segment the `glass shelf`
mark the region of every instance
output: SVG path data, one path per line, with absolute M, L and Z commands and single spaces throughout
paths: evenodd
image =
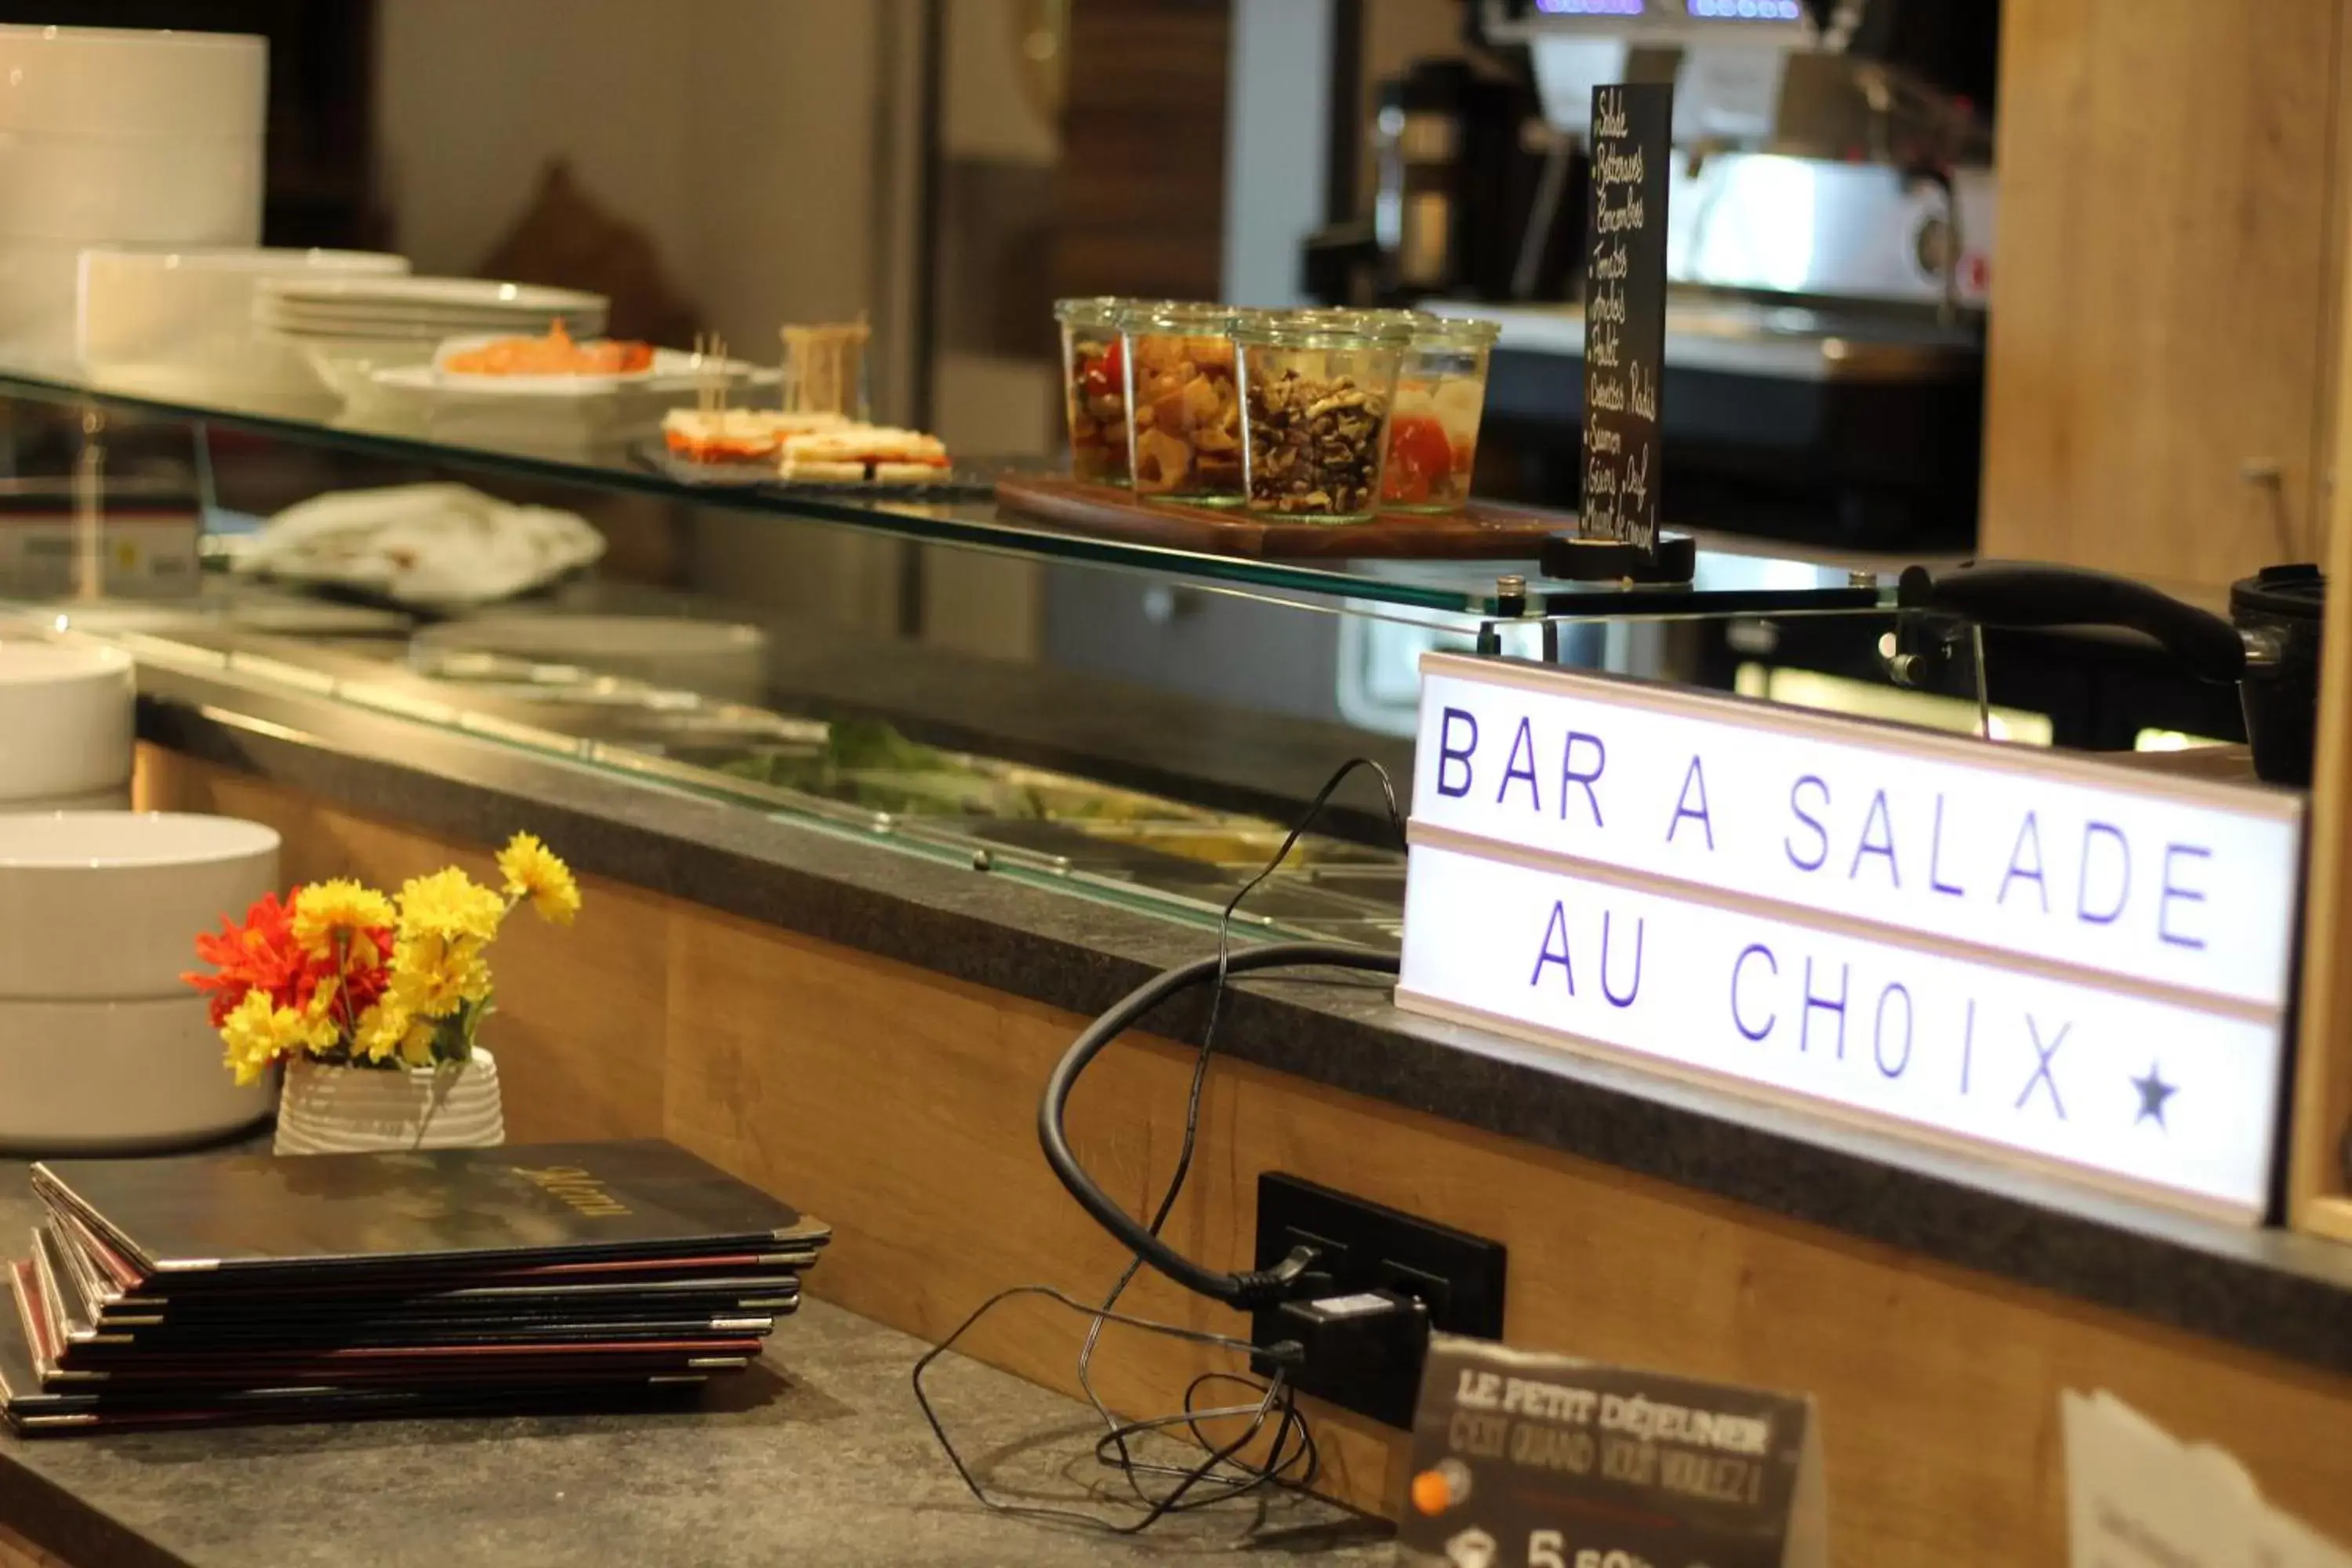
M 92 375 L 73 365 L 0 364 L 0 397 L 203 423 L 358 454 L 656 496 L 695 505 L 807 521 L 1024 558 L 1088 563 L 1169 578 L 1339 602 L 1335 609 L 1390 607 L 1484 617 L 1499 616 L 1496 577 L 1513 571 L 1528 576 L 1525 619 L 1591 620 L 1871 613 L 1893 609 L 1893 581 L 1811 562 L 1703 548 L 1692 584 L 1659 587 L 1553 581 L 1533 574 L 1533 562 L 1348 560 L 1284 562 L 1146 544 L 1095 536 L 1000 510 L 991 500 L 866 500 L 833 491 L 686 481 L 634 453 L 645 432 L 612 433 L 612 409 L 595 399 L 570 399 L 570 411 L 486 426 L 457 407 L 372 405 L 362 413 L 236 397 L 184 386 L 158 389 Z M 966 465 L 980 474 L 1011 472 L 1016 465 Z

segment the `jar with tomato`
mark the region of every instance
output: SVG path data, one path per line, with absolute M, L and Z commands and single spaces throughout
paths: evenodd
M 1461 510 L 1468 498 L 1492 348 L 1500 328 L 1489 321 L 1415 314 L 1412 337 L 1400 369 L 1391 412 L 1382 488 L 1383 510 L 1438 513 Z
M 1124 348 L 1120 334 L 1120 315 L 1137 302 L 1112 296 L 1058 300 L 1054 310 L 1060 326 L 1067 426 L 1073 477 L 1082 480 L 1123 485 L 1129 481 L 1129 426 Z
M 1129 474 L 1137 494 L 1213 505 L 1239 505 L 1244 496 L 1240 404 L 1233 332 L 1237 312 L 1223 305 L 1163 303 L 1131 307 L 1121 314 L 1129 417 Z

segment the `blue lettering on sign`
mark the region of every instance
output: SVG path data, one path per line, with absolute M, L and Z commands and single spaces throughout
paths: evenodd
M 1882 1076 L 1898 1079 L 1906 1069 L 1911 1052 L 1914 1016 L 1912 1000 L 1907 988 L 1899 982 L 1893 982 L 1883 989 L 1877 1005 L 1874 1026 L 1874 1056 Z M 1889 1003 L 1898 997 L 1902 1004 L 1901 1052 L 1890 1065 L 1887 1045 L 1888 1033 L 1887 1021 Z
M 1886 794 L 1883 788 L 1875 791 L 1849 872 L 1849 879 L 1854 879 L 1864 856 L 1876 855 L 1885 858 L 1891 885 L 1898 890 L 1901 885 L 1897 868 Z M 1874 842 L 1873 837 L 1874 824 L 1879 836 Z
M 1976 1000 L 1972 996 L 1967 1003 L 1965 1015 L 1959 1093 L 1965 1098 L 1970 1090 L 1973 1046 L 1973 1029 L 1976 1008 Z
M 1810 861 L 1800 855 L 1792 838 L 1784 838 L 1784 850 L 1790 863 L 1798 868 L 1808 872 L 1819 870 L 1827 859 L 1829 848 L 1828 836 L 1822 823 L 1808 814 L 1798 797 L 1808 785 L 1819 791 L 1821 798 L 1819 809 L 1826 809 L 1830 797 L 1829 788 L 1824 781 L 1817 776 L 1808 774 L 1799 777 L 1790 786 L 1790 800 L 1791 814 L 1813 831 L 1817 845 Z
M 1730 1004 L 1735 1026 L 1743 1037 L 1752 1042 L 1763 1040 L 1770 1032 L 1777 1021 L 1777 1013 L 1769 1014 L 1761 1025 L 1752 1028 L 1748 1025 L 1739 1006 L 1739 983 L 1746 963 L 1752 957 L 1761 957 L 1775 978 L 1778 973 L 1777 961 L 1769 949 L 1759 943 L 1750 943 L 1740 952 L 1732 967 Z
M 1436 785 L 1439 795 L 1457 799 L 1468 794 L 1473 783 L 1472 756 L 1477 744 L 1477 724 L 1475 715 L 1464 710 L 1449 706 L 1444 710 L 1441 721 L 1440 752 Z M 1457 748 L 1454 742 L 1456 721 L 1467 729 L 1467 739 Z M 1457 764 L 1460 770 L 1457 783 L 1452 771 Z
M 1686 818 L 1696 820 L 1704 830 L 1706 847 L 1711 853 L 1715 846 L 1701 758 L 1696 752 L 1691 758 L 1666 837 L 1668 844 L 1673 842 L 1682 822 Z M 1690 805 L 1695 792 L 1697 803 L 1695 808 Z
M 1937 893 L 1950 896 L 1964 896 L 1964 889 L 1958 885 L 1947 883 L 1941 879 L 1940 871 L 1941 839 L 1944 818 L 1945 796 L 1941 791 L 1937 795 L 1934 821 L 1934 837 L 1931 846 L 1930 889 Z
M 1559 966 L 1567 992 L 1572 997 L 1575 994 L 1568 933 L 1562 900 L 1555 900 L 1553 905 L 1529 984 L 1531 988 L 1540 983 L 1546 964 L 1556 963 Z
M 2023 819 L 1996 899 L 1997 905 L 2004 905 L 2012 880 L 2031 880 L 2037 886 L 2043 912 L 2047 913 L 2049 906 L 2046 882 L 2043 873 L 2036 813 L 2029 810 Z M 2021 858 L 2030 844 L 2032 857 L 2030 869 L 2026 868 Z
M 1496 792 L 1496 802 L 1498 805 L 1504 802 L 1510 785 L 1515 781 L 1524 782 L 1529 792 L 1531 808 L 1540 812 L 1539 792 L 1535 771 L 1535 752 L 1530 721 L 1523 716 L 1518 722 L 1503 778 Z
M 2130 882 L 2130 860 L 2128 845 L 2122 832 L 2107 823 L 2094 821 L 2085 824 L 2078 879 L 2077 915 L 2080 920 L 2092 924 L 2113 924 L 2127 903 Z M 2102 840 L 2113 844 L 2116 857 L 2117 871 L 2113 903 L 2100 912 L 2091 908 L 2094 852 L 2094 842 Z
M 1804 981 L 1804 1010 L 1801 1022 L 1800 1052 L 1809 1050 L 1811 1018 L 1816 1010 L 1832 1013 L 1837 1016 L 1836 1056 L 1843 1060 L 1847 995 L 1851 964 L 1841 963 L 1839 986 L 1834 999 L 1817 995 L 1814 991 L 1812 961 L 1809 954 L 1806 961 Z
M 2055 1037 L 2045 1046 L 2042 1040 L 2038 1021 L 2029 1013 L 2026 1017 L 2029 1034 L 2038 1058 L 2036 1067 L 2017 1100 L 2014 1109 L 2023 1110 L 2037 1086 L 2045 1086 L 2053 1109 L 2062 1121 L 2067 1119 L 2054 1077 L 2054 1059 L 2071 1027 L 2071 1022 L 2060 1027 Z
M 1620 996 L 1610 984 L 1610 957 L 1612 918 L 1611 911 L 1603 910 L 1601 950 L 1601 978 L 1604 996 L 1612 1005 L 1621 1009 L 1630 1006 L 1638 996 L 1645 938 L 1645 920 L 1636 917 L 1633 982 L 1623 995 Z
M 1594 785 L 1606 766 L 1606 747 L 1597 735 L 1571 730 L 1563 746 L 1562 778 L 1559 814 L 1563 821 L 1568 814 L 1568 785 L 1573 784 L 1580 785 L 1588 802 L 1595 827 L 1603 826 L 1602 816 Z M 1591 747 L 1591 765 L 1590 772 L 1579 772 L 1577 766 L 1577 749 L 1580 742 Z
M 2201 889 L 2184 886 L 2176 880 L 2175 861 L 2181 857 L 2207 861 L 2211 857 L 2209 849 L 2197 846 L 2172 844 L 2167 846 L 2158 915 L 2159 936 L 2165 942 L 2201 950 L 2206 944 L 2201 937 L 2174 931 L 2171 922 L 2171 905 L 2176 901 L 2203 904 L 2206 897 Z

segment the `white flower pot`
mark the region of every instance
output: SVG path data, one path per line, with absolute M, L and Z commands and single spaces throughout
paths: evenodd
M 478 1046 L 467 1061 L 428 1068 L 390 1068 L 321 1064 L 304 1057 L 288 1064 L 274 1143 L 278 1155 L 496 1146 L 505 1140 L 497 1065 L 490 1052 Z

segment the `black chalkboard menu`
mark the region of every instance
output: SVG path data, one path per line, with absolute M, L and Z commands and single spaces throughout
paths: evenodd
M 1581 538 L 1616 542 L 1655 552 L 1660 494 L 1660 377 L 1664 361 L 1667 209 L 1674 91 L 1670 84 L 1624 84 L 1595 89 L 1590 132 L 1591 169 L 1585 289 L 1584 396 Z

